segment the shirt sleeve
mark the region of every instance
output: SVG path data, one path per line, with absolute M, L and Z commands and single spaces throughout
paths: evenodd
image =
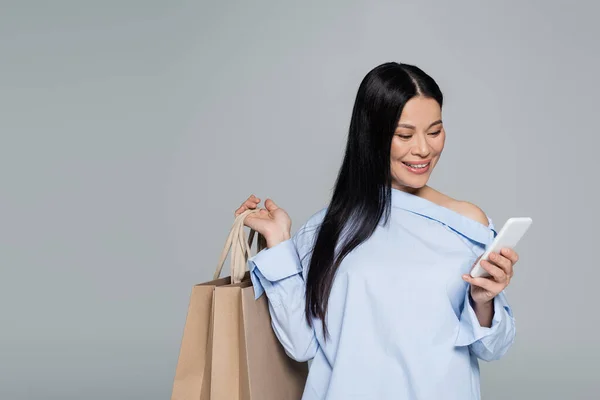
M 456 342 L 456 346 L 469 346 L 472 353 L 480 359 L 487 361 L 498 360 L 505 354 L 513 343 L 515 338 L 515 320 L 504 291 L 498 294 L 493 300 L 494 312 L 491 327 L 482 327 L 479 322 L 471 303 L 470 287 L 468 287 L 466 293 L 463 310 L 460 317 L 459 332 Z
M 457 346 L 469 346 L 472 353 L 482 360 L 487 361 L 497 360 L 504 356 L 510 347 L 514 342 L 516 334 L 516 327 L 513 312 L 508 302 L 505 291 L 500 292 L 493 300 L 494 313 L 491 326 L 489 327 L 482 327 L 479 322 L 474 310 L 470 294 L 470 284 L 467 284 L 464 301 L 464 305 L 460 317 L 458 335 L 455 344 Z M 492 220 L 488 218 L 489 222 L 490 234 L 489 243 L 493 240 L 496 234 Z M 478 252 L 482 254 L 485 249 L 483 245 Z
M 264 249 L 248 260 L 251 273 L 250 275 L 255 291 L 255 298 L 259 298 L 264 292 L 267 296 L 273 329 L 278 339 L 289 356 L 298 361 L 306 361 L 315 357 L 318 346 L 314 329 L 308 325 L 305 315 L 305 280 L 308 258 L 302 255 L 304 249 L 311 236 L 304 225 L 293 237 L 270 248 Z

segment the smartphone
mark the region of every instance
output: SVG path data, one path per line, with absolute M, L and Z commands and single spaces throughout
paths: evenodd
M 489 277 L 490 275 L 480 264 L 481 260 L 485 260 L 489 261 L 489 257 L 490 253 L 494 252 L 498 253 L 503 248 L 507 248 L 514 249 L 518 243 L 528 230 L 532 223 L 532 218 L 526 217 L 513 217 L 508 219 L 494 240 L 486 249 L 484 253 L 473 268 L 470 274 L 473 277 Z

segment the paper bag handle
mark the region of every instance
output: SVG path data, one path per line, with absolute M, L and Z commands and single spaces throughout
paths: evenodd
M 260 211 L 257 209 L 249 209 L 238 215 L 235 219 L 221 254 L 213 279 L 219 279 L 226 257 L 231 248 L 230 273 L 232 283 L 239 283 L 243 279 L 246 269 L 248 257 L 251 257 L 251 247 L 256 231 L 251 228 L 247 243 L 245 239 L 244 220 L 249 215 Z M 262 234 L 258 233 L 257 246 L 257 253 L 266 247 L 266 240 Z

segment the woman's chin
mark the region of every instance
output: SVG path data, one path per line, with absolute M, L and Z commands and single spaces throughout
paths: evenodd
M 404 191 L 409 192 L 413 192 L 417 191 L 421 189 L 427 185 L 428 180 L 417 180 L 419 181 L 414 180 L 409 180 L 395 181 L 392 185 L 393 188 Z
M 397 179 L 394 179 L 393 186 L 401 190 L 409 189 L 412 190 L 417 190 L 422 188 L 426 186 L 429 180 L 430 173 L 425 174 L 421 175 L 406 176 L 406 174 L 397 174 Z

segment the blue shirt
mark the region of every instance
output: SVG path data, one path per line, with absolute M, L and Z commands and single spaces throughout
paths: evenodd
M 274 331 L 288 355 L 298 361 L 312 360 L 302 400 L 392 399 L 397 400 L 459 400 L 480 399 L 480 379 L 479 360 L 491 361 L 502 358 L 515 339 L 515 322 L 504 291 L 494 298 L 494 314 L 491 327 L 481 327 L 470 302 L 469 285 L 460 276 L 468 272 L 496 235 L 492 220 L 488 218 L 488 226 L 418 196 L 392 188 L 392 207 L 389 224 L 380 223 L 372 236 L 348 255 L 341 264 L 334 281 L 328 305 L 327 320 L 330 336 L 324 341 L 320 321 L 314 318 L 314 330 L 305 321 L 305 283 L 312 247 L 318 228 L 324 217 L 326 208 L 317 212 L 288 240 L 260 252 L 248 260 L 256 298 L 266 292 Z

